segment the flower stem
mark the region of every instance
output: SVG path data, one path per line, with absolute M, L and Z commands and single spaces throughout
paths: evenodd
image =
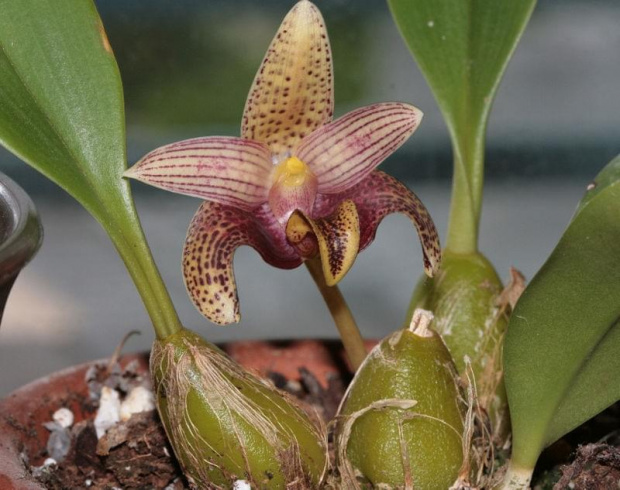
M 353 370 L 356 371 L 367 356 L 367 351 L 358 327 L 354 318 L 345 300 L 337 286 L 327 286 L 323 273 L 321 263 L 319 257 L 304 262 L 316 284 L 333 318 L 339 333 L 349 361 Z

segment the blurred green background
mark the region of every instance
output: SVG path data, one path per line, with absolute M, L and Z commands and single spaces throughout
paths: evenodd
M 172 1 L 128 2 L 121 0 L 107 0 L 97 2 L 121 69 L 126 92 L 131 157 L 139 158 L 150 146 L 137 146 L 143 139 L 196 136 L 206 134 L 237 134 L 243 104 L 258 64 L 283 15 L 293 1 Z M 595 173 L 598 162 L 610 160 L 617 150 L 619 94 L 614 73 L 620 60 L 618 53 L 620 31 L 617 1 L 541 0 L 515 59 L 522 69 L 509 68 L 491 122 L 488 175 L 492 177 L 582 174 Z M 326 20 L 334 54 L 337 115 L 365 103 L 396 99 L 419 104 L 427 116 L 419 136 L 392 160 L 389 170 L 402 178 L 450 178 L 451 158 L 446 133 L 427 89 L 396 32 L 383 1 L 320 1 L 316 1 Z M 601 73 L 600 64 L 609 68 Z
M 178 139 L 211 134 L 238 134 L 240 118 L 251 81 L 275 30 L 294 1 L 152 0 L 146 1 L 98 0 L 97 4 L 120 67 L 125 89 L 130 163 L 154 147 Z M 616 154 L 620 113 L 618 82 L 620 58 L 620 7 L 616 0 L 540 0 L 522 41 L 502 83 L 490 121 L 487 177 L 492 178 L 544 176 L 589 176 Z M 399 99 L 415 104 L 425 112 L 425 121 L 415 137 L 387 163 L 387 170 L 403 179 L 450 179 L 451 158 L 446 129 L 423 79 L 399 37 L 384 2 L 376 0 L 316 0 L 327 23 L 334 56 L 336 104 L 336 116 L 366 103 Z M 1 154 L 9 166 L 14 160 Z

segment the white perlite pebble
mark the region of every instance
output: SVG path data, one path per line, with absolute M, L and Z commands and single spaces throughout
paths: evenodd
M 106 432 L 109 428 L 117 424 L 120 420 L 120 408 L 121 406 L 119 393 L 115 390 L 105 386 L 101 390 L 100 404 L 99 409 L 95 418 L 94 422 L 97 438 L 100 439 Z
M 56 465 L 57 463 L 57 461 L 53 458 L 49 458 L 45 459 L 42 466 L 45 467 L 45 466 L 49 466 Z
M 233 490 L 251 490 L 251 486 L 250 485 L 247 481 L 243 480 L 238 480 L 234 482 L 233 486 Z
M 141 386 L 139 386 L 132 389 L 120 406 L 120 417 L 122 421 L 127 421 L 134 414 L 153 410 L 155 409 L 154 396 L 151 390 Z
M 55 422 L 59 424 L 63 428 L 68 428 L 72 426 L 74 421 L 74 415 L 72 411 L 66 408 L 61 408 L 55 412 L 52 417 Z

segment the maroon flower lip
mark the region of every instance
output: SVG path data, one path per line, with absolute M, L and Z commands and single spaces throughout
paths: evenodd
M 436 229 L 426 209 L 416 196 L 398 181 L 374 169 L 413 134 L 422 119 L 421 111 L 405 103 L 379 103 L 355 110 L 333 121 L 333 84 L 331 50 L 323 19 L 318 9 L 308 0 L 300 0 L 284 19 L 270 46 L 251 87 L 242 119 L 241 137 L 201 137 L 167 145 L 150 152 L 124 175 L 166 190 L 205 199 L 192 220 L 187 235 L 183 259 L 185 284 L 194 303 L 205 317 L 219 325 L 240 321 L 239 306 L 232 264 L 235 250 L 242 245 L 252 246 L 272 266 L 287 269 L 297 267 L 306 259 L 319 255 L 328 286 L 334 285 L 348 272 L 358 253 L 371 243 L 380 222 L 388 213 L 401 212 L 410 217 L 418 231 L 422 245 L 426 273 L 431 277 L 439 266 L 441 253 Z

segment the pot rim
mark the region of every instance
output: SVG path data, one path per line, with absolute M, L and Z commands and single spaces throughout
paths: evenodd
M 43 230 L 35 207 L 30 197 L 18 184 L 5 174 L 0 172 L 0 214 L 4 220 L 9 220 L 8 230 L 4 239 L 0 241 L 0 284 L 4 284 L 16 276 L 19 271 L 31 260 L 38 250 L 42 242 Z

